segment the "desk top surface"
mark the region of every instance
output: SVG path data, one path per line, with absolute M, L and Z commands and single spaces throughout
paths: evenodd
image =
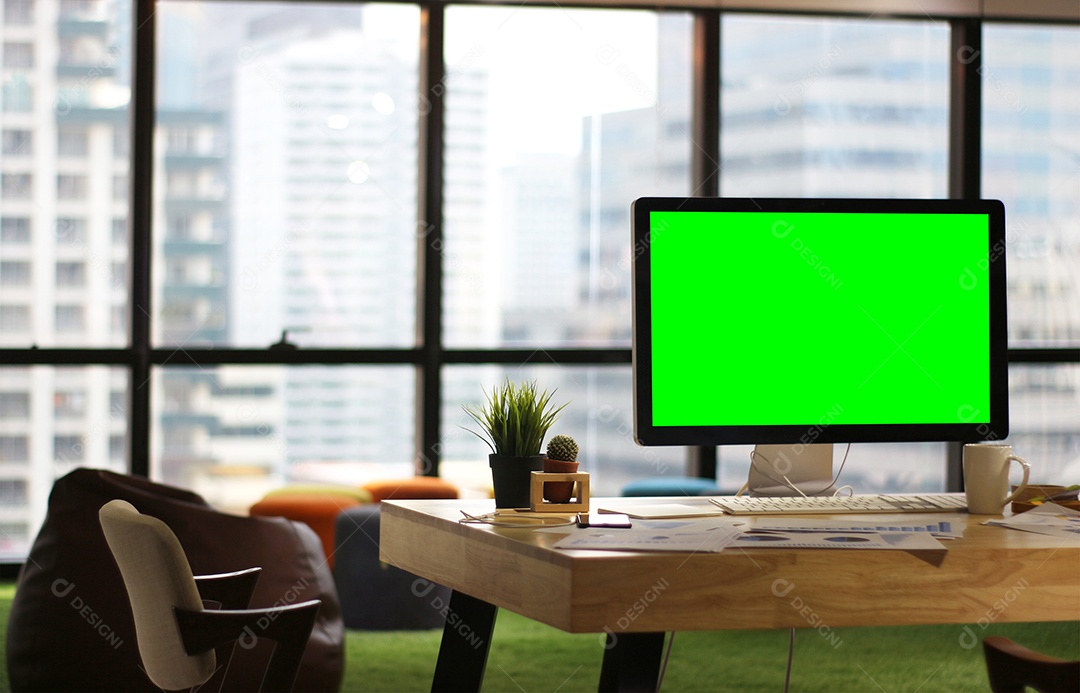
M 564 550 L 552 548 L 564 534 L 459 523 L 462 510 L 477 515 L 494 510 L 491 500 L 420 500 L 383 502 L 381 559 L 418 575 L 570 632 L 651 631 L 908 624 L 1080 620 L 1080 542 L 979 524 L 983 517 L 952 513 L 815 516 L 849 521 L 902 522 L 950 520 L 964 537 L 946 542 L 947 551 L 780 549 L 726 549 L 719 553 L 682 553 Z M 704 503 L 708 500 L 679 498 L 671 502 Z M 593 499 L 593 508 L 605 506 L 603 500 Z

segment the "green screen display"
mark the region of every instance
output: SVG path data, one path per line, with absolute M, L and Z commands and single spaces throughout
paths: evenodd
M 979 423 L 987 421 L 991 412 L 990 239 L 987 214 L 957 214 L 698 211 L 650 211 L 648 236 L 650 381 L 652 426 L 745 426 Z

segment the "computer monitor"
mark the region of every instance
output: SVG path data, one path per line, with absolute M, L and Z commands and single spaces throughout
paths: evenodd
M 641 198 L 632 207 L 634 431 L 642 445 L 800 444 L 857 442 L 970 441 L 1004 438 L 1008 434 L 1005 238 L 1004 207 L 999 201 L 816 199 Z

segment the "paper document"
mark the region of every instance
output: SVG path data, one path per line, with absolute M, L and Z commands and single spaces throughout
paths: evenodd
M 940 539 L 952 539 L 961 537 L 962 533 L 948 520 L 926 523 L 884 523 L 869 521 L 854 522 L 841 520 L 790 518 L 771 516 L 755 516 L 752 520 L 754 530 L 786 532 L 843 532 L 888 533 L 923 533 L 932 535 Z
M 761 532 L 756 530 L 739 535 L 731 546 L 746 548 L 784 548 L 865 549 L 926 550 L 946 550 L 945 546 L 929 533 L 901 532 L 882 532 L 878 533 L 856 532 Z
M 658 519 L 696 517 L 722 517 L 727 515 L 721 509 L 711 504 L 657 503 L 644 503 L 614 504 L 600 508 L 600 512 L 614 512 L 626 514 L 633 518 L 646 519 Z
M 1080 541 L 1080 512 L 1052 503 L 1045 503 L 1030 510 L 1001 520 L 996 519 L 984 521 L 984 525 L 1000 526 L 1052 536 L 1074 539 Z
M 566 549 L 618 550 L 681 552 L 697 553 L 702 552 L 719 552 L 729 545 L 741 530 L 730 522 L 700 520 L 689 522 L 639 520 L 629 529 L 588 528 L 576 530 L 554 544 L 555 548 Z

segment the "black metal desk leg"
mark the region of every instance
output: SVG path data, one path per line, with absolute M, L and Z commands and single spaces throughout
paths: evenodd
M 621 691 L 656 691 L 658 682 L 664 642 L 665 633 L 622 633 L 617 635 L 609 631 L 607 637 L 598 691 L 602 693 Z
M 497 610 L 496 606 L 458 591 L 454 589 L 444 615 L 446 619 L 431 690 L 435 693 L 447 691 L 480 691 L 486 666 Z

